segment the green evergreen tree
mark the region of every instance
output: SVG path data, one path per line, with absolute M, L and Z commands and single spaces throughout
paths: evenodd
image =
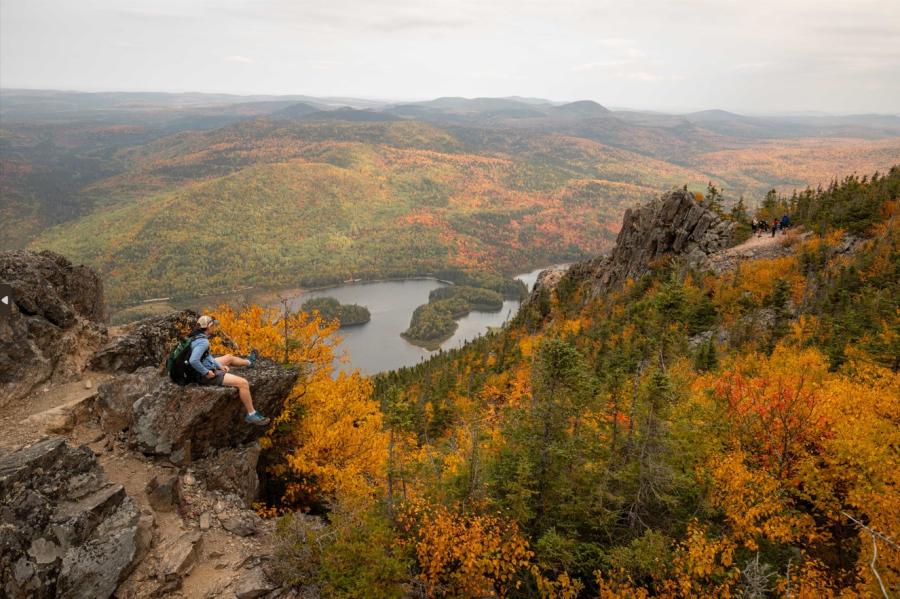
M 707 372 L 715 370 L 718 366 L 718 357 L 712 335 L 709 340 L 701 344 L 697 349 L 694 365 L 695 370 L 702 372 Z
M 721 215 L 724 214 L 724 198 L 722 192 L 710 181 L 707 186 L 706 199 L 708 206 L 717 213 Z
M 749 218 L 743 195 L 741 195 L 738 200 L 731 209 L 731 218 L 736 222 L 742 224 L 749 224 Z

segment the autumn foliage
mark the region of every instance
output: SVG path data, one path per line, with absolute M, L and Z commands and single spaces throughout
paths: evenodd
M 331 372 L 335 326 L 303 314 L 287 316 L 253 307 L 217 313 L 240 346 L 255 345 L 305 367 L 300 382 L 266 438 L 269 509 L 323 514 L 330 523 L 321 529 L 287 517 L 282 539 L 291 581 L 318 584 L 335 597 L 365 597 L 372 588 L 387 597 L 669 597 L 864 597 L 900 589 L 900 421 L 900 376 L 895 354 L 898 325 L 898 225 L 887 208 L 848 252 L 846 230 L 835 227 L 792 241 L 781 257 L 753 260 L 716 276 L 667 260 L 652 273 L 605 295 L 591 295 L 591 279 L 569 274 L 552 293 L 538 293 L 509 326 L 417 366 L 371 378 Z

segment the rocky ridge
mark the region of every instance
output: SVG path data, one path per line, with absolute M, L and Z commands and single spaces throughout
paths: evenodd
M 63 256 L 50 252 L 9 251 L 0 253 L 0 281 L 12 287 L 12 316 L 0 320 L 0 407 L 13 400 L 28 396 L 37 386 L 47 383 L 61 383 L 77 379 L 85 368 L 96 350 L 106 341 L 105 312 L 102 281 L 94 271 L 84 266 L 75 266 Z
M 555 288 L 565 275 L 579 280 L 592 279 L 593 294 L 597 295 L 619 286 L 629 279 L 636 279 L 650 271 L 658 261 L 667 257 L 680 256 L 688 263 L 701 269 L 710 267 L 709 258 L 731 245 L 734 224 L 696 200 L 692 192 L 676 190 L 665 194 L 660 198 L 625 212 L 615 246 L 609 254 L 598 258 L 574 264 L 566 270 L 553 269 L 540 273 L 531 295 L 533 301 L 545 291 Z
M 10 409 L 0 423 L 4 438 L 0 451 L 0 595 L 12 597 L 221 597 L 282 597 L 294 593 L 273 583 L 269 574 L 274 523 L 257 517 L 251 506 L 260 493 L 256 466 L 261 452 L 257 440 L 266 430 L 243 423 L 241 404 L 234 389 L 173 385 L 159 367 L 172 346 L 195 322 L 196 312 L 180 311 L 134 323 L 107 340 L 101 282 L 94 272 L 48 252 L 0 252 L 0 280 L 15 288 L 13 315 L 0 324 L 0 382 Z M 276 414 L 296 382 L 298 371 L 261 359 L 254 368 L 236 372 L 249 379 L 256 406 L 265 413 Z
M 161 317 L 143 319 L 123 326 L 120 333 L 99 349 L 91 359 L 90 367 L 94 370 L 104 372 L 132 372 L 141 367 L 162 367 L 171 348 L 172 342 L 188 333 L 194 328 L 199 314 L 192 310 L 174 311 Z

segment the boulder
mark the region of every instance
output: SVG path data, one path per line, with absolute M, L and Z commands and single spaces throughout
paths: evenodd
M 159 561 L 157 576 L 165 582 L 170 582 L 174 580 L 183 578 L 193 568 L 200 554 L 201 533 L 194 531 L 188 531 L 175 538 L 163 543 L 157 550 Z
M 193 471 L 199 479 L 204 481 L 208 490 L 218 490 L 228 493 L 233 493 L 239 497 L 249 506 L 258 499 L 259 489 L 259 480 L 257 472 L 257 464 L 261 449 L 258 442 L 254 442 L 242 447 L 219 449 L 214 455 L 196 462 L 192 465 Z
M 277 589 L 277 585 L 268 580 L 264 573 L 258 568 L 244 571 L 237 580 L 235 586 L 235 594 L 238 599 L 255 599 L 263 596 Z
M 238 536 L 244 537 L 254 535 L 259 532 L 261 525 L 260 518 L 254 512 L 246 511 L 220 519 L 221 524 L 224 529 Z
M 236 389 L 194 385 L 178 386 L 152 368 L 144 368 L 99 385 L 97 407 L 106 432 L 123 432 L 131 447 L 148 455 L 166 456 L 174 463 L 181 465 L 212 455 L 220 448 L 234 448 L 252 442 L 264 434 L 266 428 L 246 424 L 243 419 L 245 413 Z M 273 416 L 279 413 L 298 376 L 298 369 L 281 366 L 261 358 L 253 368 L 234 369 L 234 373 L 249 380 L 255 406 L 262 413 Z
M 568 270 L 569 266 L 555 266 L 544 270 L 539 273 L 527 300 L 528 303 L 534 303 L 543 294 L 554 289 Z
M 22 250 L 0 252 L 0 280 L 12 287 L 14 302 L 22 314 L 41 317 L 58 327 L 66 328 L 74 324 L 78 318 L 99 323 L 105 322 L 106 312 L 102 281 L 96 272 L 84 265 L 74 266 L 65 256 L 49 251 L 35 252 Z
M 99 413 L 101 428 L 108 433 L 115 433 L 130 428 L 133 423 L 133 405 L 136 399 L 152 392 L 161 384 L 163 377 L 156 368 L 145 367 L 133 373 L 121 374 L 112 378 L 98 386 L 96 404 Z
M 102 283 L 98 275 L 88 267 L 74 265 L 64 257 L 53 252 L 7 251 L 0 253 L 0 281 L 12 288 L 12 312 L 9 318 L 0 319 L 0 408 L 10 400 L 25 397 L 38 385 L 47 382 L 66 382 L 77 379 L 85 369 L 94 353 L 106 340 L 105 307 Z
M 187 335 L 195 326 L 199 314 L 191 310 L 184 310 L 170 313 L 160 317 L 151 317 L 128 324 L 122 327 L 120 334 L 103 346 L 94 356 L 91 362 L 91 369 L 107 372 L 132 372 L 141 367 L 159 367 L 163 365 L 169 353 L 179 339 Z
M 133 501 L 126 495 L 122 486 L 107 481 L 92 452 L 86 446 L 70 447 L 61 437 L 43 439 L 31 446 L 0 456 L 0 594 L 11 597 L 66 597 L 103 598 L 111 596 L 118 585 L 130 572 L 146 543 L 141 541 L 139 529 L 140 515 Z
M 177 499 L 178 475 L 174 473 L 166 475 L 161 474 L 153 477 L 147 484 L 145 490 L 149 504 L 156 512 L 170 512 L 175 510 Z

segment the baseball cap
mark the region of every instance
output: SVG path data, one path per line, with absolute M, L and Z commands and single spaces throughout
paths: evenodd
M 199 317 L 198 321 L 197 321 L 199 328 L 204 329 L 208 328 L 212 324 L 219 324 L 219 321 L 212 316 L 208 315 L 204 315 Z

